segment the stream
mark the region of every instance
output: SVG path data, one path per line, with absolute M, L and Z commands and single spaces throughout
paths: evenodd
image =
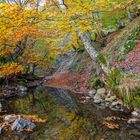
M 82 104 L 74 94 L 71 93 L 62 89 L 48 88 L 43 87 L 39 87 L 31 91 L 29 91 L 27 95 L 21 95 L 17 97 L 10 99 L 1 101 L 6 111 L 10 114 L 23 114 L 36 115 L 41 118 L 47 120 L 46 123 L 38 123 L 36 129 L 31 133 L 14 133 L 10 132 L 0 135 L 0 140 L 140 140 L 140 131 L 132 127 L 128 126 L 127 121 L 128 114 L 121 113 L 109 110 L 102 107 L 97 106 L 90 102 L 86 104 Z M 127 120 L 115 120 L 115 123 L 119 124 L 119 129 L 111 129 L 107 127 L 102 125 L 104 118 L 110 116 L 115 116 L 120 118 L 124 118 Z

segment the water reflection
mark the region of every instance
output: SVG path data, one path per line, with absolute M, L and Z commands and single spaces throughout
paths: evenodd
M 128 128 L 127 127 L 125 122 L 120 122 L 122 126 L 120 130 L 111 130 L 107 128 L 100 125 L 103 121 L 102 118 L 109 115 L 119 115 L 119 114 L 109 111 L 103 110 L 105 109 L 100 109 L 91 104 L 92 105 L 81 105 L 76 98 L 72 96 L 66 92 L 60 89 L 48 89 L 41 87 L 34 91 L 29 93 L 27 96 L 6 101 L 6 105 L 8 106 L 10 113 L 21 114 L 28 114 L 35 115 L 42 118 L 47 120 L 47 123 L 42 124 L 38 124 L 36 130 L 31 134 L 25 134 L 19 135 L 11 134 L 7 135 L 7 134 L 3 135 L 0 139 L 5 140 L 14 140 L 18 139 L 27 140 L 100 140 L 104 137 L 104 140 L 136 140 L 140 139 L 139 131 L 134 129 L 132 130 Z

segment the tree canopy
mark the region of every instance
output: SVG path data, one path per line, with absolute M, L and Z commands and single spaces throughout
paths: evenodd
M 110 0 L 71 0 L 63 1 L 59 0 L 35 1 L 27 1 L 5 0 L 7 1 L 2 0 L 0 6 L 0 70 L 0 77 L 4 77 L 10 75 L 16 74 L 22 72 L 28 71 L 27 67 L 34 66 L 34 67 L 40 64 L 47 64 L 54 58 L 58 55 L 71 49 L 72 49 L 72 46 L 80 47 L 85 45 L 80 36 L 83 33 L 88 33 L 90 39 L 93 40 L 93 35 L 97 33 L 97 36 L 102 37 L 102 32 L 111 28 L 118 29 L 119 23 L 115 21 L 123 22 L 129 20 L 135 16 L 139 14 L 139 0 L 116 0 L 118 1 Z M 119 12 L 121 16 L 117 16 Z

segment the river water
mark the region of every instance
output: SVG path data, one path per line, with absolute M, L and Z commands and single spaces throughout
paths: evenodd
M 120 128 L 118 129 L 111 129 L 107 127 L 102 125 L 104 121 L 103 117 L 104 118 L 110 116 L 114 116 L 127 119 L 128 115 L 126 114 L 111 111 L 102 107 L 96 106 L 91 102 L 84 104 L 80 103 L 77 97 L 70 93 L 61 89 L 47 88 L 43 87 L 39 87 L 31 91 L 26 95 L 21 95 L 13 99 L 3 100 L 2 102 L 5 108 L 9 114 L 25 114 L 36 115 L 41 118 L 47 120 L 47 123 L 38 123 L 36 129 L 31 133 L 21 133 L 23 134 L 15 133 L 10 133 L 12 132 L 5 133 L 0 136 L 0 140 L 140 140 L 140 131 L 127 125 L 127 120 L 115 120 L 115 123 L 119 124 Z

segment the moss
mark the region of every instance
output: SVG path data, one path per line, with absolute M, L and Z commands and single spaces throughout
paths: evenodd
M 129 36 L 127 40 L 122 48 L 122 49 L 118 54 L 116 57 L 116 60 L 120 61 L 123 60 L 126 54 L 133 50 L 136 45 L 137 41 L 140 37 L 140 27 L 139 27 L 135 29 L 134 29 Z
M 140 36 L 140 27 L 138 27 L 138 28 L 133 30 L 133 31 L 130 35 L 127 41 L 124 46 L 124 50 L 123 50 L 125 54 L 126 54 L 132 50 L 133 50 L 133 49 L 136 45 L 136 43 Z
M 110 62 L 114 61 L 114 57 L 115 58 L 123 59 L 123 54 L 122 52 L 124 51 L 122 51 L 124 47 L 128 40 L 131 36 L 130 34 L 132 34 L 135 30 L 139 29 L 140 21 L 140 17 L 139 17 L 135 19 L 131 22 L 123 29 L 117 32 L 115 38 L 113 34 L 113 38 L 109 44 L 107 51 L 105 51 L 103 55 L 105 55 L 108 61 L 109 60 Z M 111 46 L 109 45 L 112 44 Z M 119 54 L 120 56 L 117 55 Z M 126 50 L 128 50 L 127 48 Z

